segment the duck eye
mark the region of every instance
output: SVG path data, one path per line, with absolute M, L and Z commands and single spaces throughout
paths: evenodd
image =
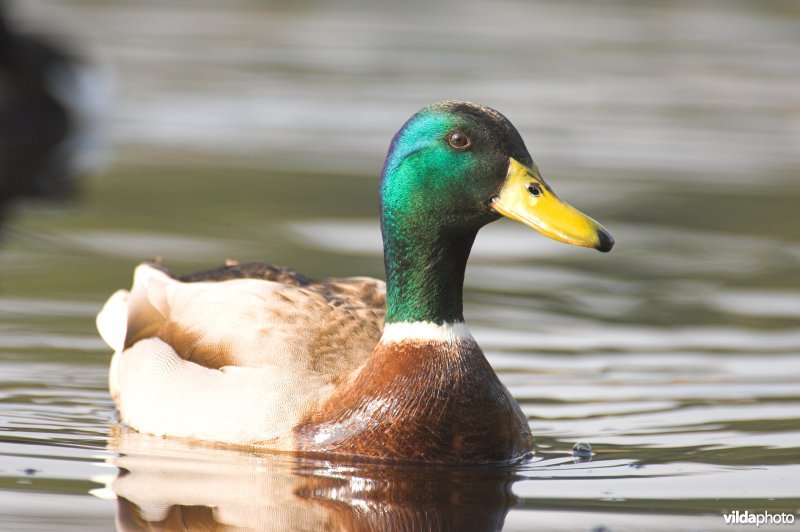
M 533 183 L 529 183 L 526 187 L 529 193 L 535 197 L 539 197 L 542 193 L 541 188 L 537 185 Z
M 461 131 L 454 131 L 446 137 L 449 144 L 452 148 L 459 150 L 464 150 L 468 149 L 471 145 L 471 140 L 469 136 L 465 133 Z

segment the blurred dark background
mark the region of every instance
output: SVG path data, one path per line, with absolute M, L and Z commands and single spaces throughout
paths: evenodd
M 606 2 L 553 1 L 443 2 L 269 2 L 36 0 L 3 3 L 4 47 L 2 147 L 4 195 L 31 193 L 53 196 L 81 187 L 87 199 L 51 220 L 68 234 L 40 231 L 53 207 L 27 206 L 0 254 L 0 269 L 7 280 L 15 276 L 8 262 L 41 235 L 53 237 L 62 253 L 85 253 L 88 244 L 100 260 L 115 252 L 102 237 L 140 254 L 165 247 L 146 244 L 151 226 L 164 238 L 216 233 L 243 237 L 233 249 L 240 256 L 286 262 L 298 255 L 284 250 L 263 226 L 271 219 L 375 215 L 375 181 L 391 135 L 415 109 L 442 99 L 463 98 L 495 107 L 516 123 L 544 174 L 570 201 L 624 230 L 639 224 L 751 234 L 772 232 L 791 238 L 800 148 L 800 60 L 798 56 L 800 8 L 793 2 L 702 1 Z M 103 176 L 74 185 L 74 176 L 99 173 Z M 236 219 L 250 220 L 244 232 L 232 230 Z
M 13 199 L 32 198 L 61 199 L 71 197 L 78 188 L 76 180 L 97 170 L 101 156 L 100 138 L 105 103 L 102 99 L 102 81 L 95 67 L 78 51 L 70 38 L 56 33 L 55 29 L 42 22 L 20 20 L 6 2 L 0 2 L 0 224 L 8 214 Z

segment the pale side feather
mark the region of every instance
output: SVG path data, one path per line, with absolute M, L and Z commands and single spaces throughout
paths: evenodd
M 158 339 L 144 339 L 118 355 L 114 368 L 120 392 L 119 410 L 122 420 L 137 430 L 157 435 L 167 435 L 240 444 L 270 442 L 272 448 L 290 447 L 290 441 L 285 438 L 306 413 L 330 396 L 334 388 L 322 377 L 287 375 L 285 367 L 278 370 L 274 367 L 209 369 L 180 358 L 169 345 Z
M 261 279 L 232 279 L 218 282 L 182 282 L 149 265 L 142 265 L 135 270 L 134 285 L 129 295 L 122 291 L 112 296 L 97 319 L 103 337 L 116 351 L 112 359 L 108 384 L 123 421 L 141 432 L 249 445 L 268 441 L 271 448 L 290 447 L 288 436 L 292 428 L 332 394 L 335 383 L 356 371 L 368 357 L 379 338 L 382 312 L 352 297 L 352 305 L 332 305 L 323 295 L 297 286 L 289 286 Z M 192 353 L 191 361 L 180 357 L 175 348 L 154 335 L 160 327 L 176 327 L 178 341 L 186 340 Z M 234 365 L 218 366 L 203 365 L 202 356 L 212 356 L 219 349 L 233 354 Z M 123 350 L 126 336 L 131 346 Z M 201 347 L 212 355 L 203 355 Z

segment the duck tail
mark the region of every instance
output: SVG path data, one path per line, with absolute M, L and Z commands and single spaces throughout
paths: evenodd
M 168 288 L 175 280 L 158 264 L 148 263 L 138 265 L 134 273 L 134 282 L 128 298 L 127 309 L 127 324 L 124 342 L 124 347 L 128 348 L 141 339 L 155 336 L 158 330 L 165 321 L 170 309 Z
M 132 290 L 119 290 L 110 297 L 98 314 L 96 320 L 97 328 L 104 341 L 116 352 L 121 352 L 140 340 L 155 335 L 169 313 L 168 286 L 174 280 L 157 265 L 145 263 L 138 266 L 135 271 Z
M 106 302 L 96 318 L 96 325 L 102 339 L 116 352 L 121 352 L 124 347 L 127 329 L 129 292 L 126 290 L 117 290 Z

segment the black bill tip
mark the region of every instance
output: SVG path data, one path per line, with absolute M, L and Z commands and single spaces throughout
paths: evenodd
M 598 231 L 599 246 L 595 249 L 605 253 L 610 251 L 613 247 L 615 242 L 613 238 L 609 233 L 602 229 Z

